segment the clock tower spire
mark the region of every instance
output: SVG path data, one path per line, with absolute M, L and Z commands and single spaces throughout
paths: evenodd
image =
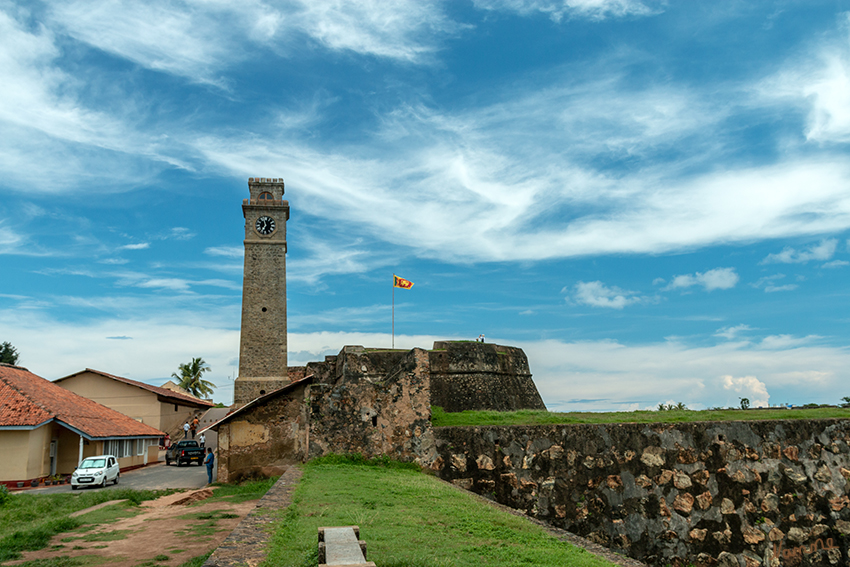
M 249 178 L 250 199 L 244 199 L 242 207 L 245 223 L 243 287 L 239 366 L 239 373 L 234 386 L 234 403 L 240 407 L 255 398 L 289 383 L 287 368 L 287 321 L 286 298 L 286 222 L 290 217 L 289 202 L 283 199 L 284 181 L 278 178 Z

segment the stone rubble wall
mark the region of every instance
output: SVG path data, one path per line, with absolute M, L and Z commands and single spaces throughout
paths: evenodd
M 523 350 L 516 347 L 470 341 L 436 341 L 430 354 L 431 384 L 431 405 L 442 407 L 444 411 L 453 412 L 478 410 L 512 411 L 522 409 L 547 409 L 532 379 L 527 358 Z
M 439 477 L 652 565 L 744 567 L 842 566 L 850 564 L 850 497 L 850 422 L 843 420 L 779 421 L 483 427 L 434 427 L 438 455 L 430 466 Z
M 429 364 L 428 352 L 417 348 L 406 352 L 369 350 L 362 347 L 345 347 L 342 352 L 327 363 L 334 370 L 318 368 L 319 363 L 310 365 L 314 372 L 314 382 L 309 392 L 310 422 L 310 441 L 308 459 L 331 453 L 359 453 L 369 457 L 392 455 L 397 459 L 421 462 L 433 460 L 435 449 L 430 421 Z

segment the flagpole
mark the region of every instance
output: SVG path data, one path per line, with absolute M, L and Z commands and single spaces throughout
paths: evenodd
M 392 300 L 392 349 L 394 349 L 394 300 L 395 278 L 395 274 L 393 274 Z

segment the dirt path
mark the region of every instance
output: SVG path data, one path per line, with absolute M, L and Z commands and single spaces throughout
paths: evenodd
M 210 488 L 198 491 L 174 494 L 152 501 L 144 502 L 140 507 L 143 511 L 135 516 L 101 524 L 88 531 L 63 533 L 54 537 L 47 548 L 33 552 L 24 552 L 22 559 L 3 564 L 14 565 L 27 561 L 60 557 L 94 556 L 106 559 L 110 567 L 133 567 L 148 563 L 160 567 L 175 567 L 192 558 L 204 554 L 217 547 L 246 515 L 255 507 L 257 500 L 233 503 L 226 499 L 207 503 L 202 501 L 211 495 Z M 121 539 L 109 539 L 117 536 L 126 536 Z M 66 538 L 79 538 L 69 542 Z M 192 518 L 180 517 L 192 514 Z M 93 560 L 92 564 L 101 562 Z

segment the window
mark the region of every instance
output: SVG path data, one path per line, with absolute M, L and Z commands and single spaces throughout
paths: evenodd
M 147 443 L 145 442 L 148 440 L 142 439 L 137 439 L 136 442 L 136 454 L 139 455 L 143 455 L 145 451 Z
M 274 198 L 271 192 L 264 192 L 259 195 L 259 200 L 273 200 Z

